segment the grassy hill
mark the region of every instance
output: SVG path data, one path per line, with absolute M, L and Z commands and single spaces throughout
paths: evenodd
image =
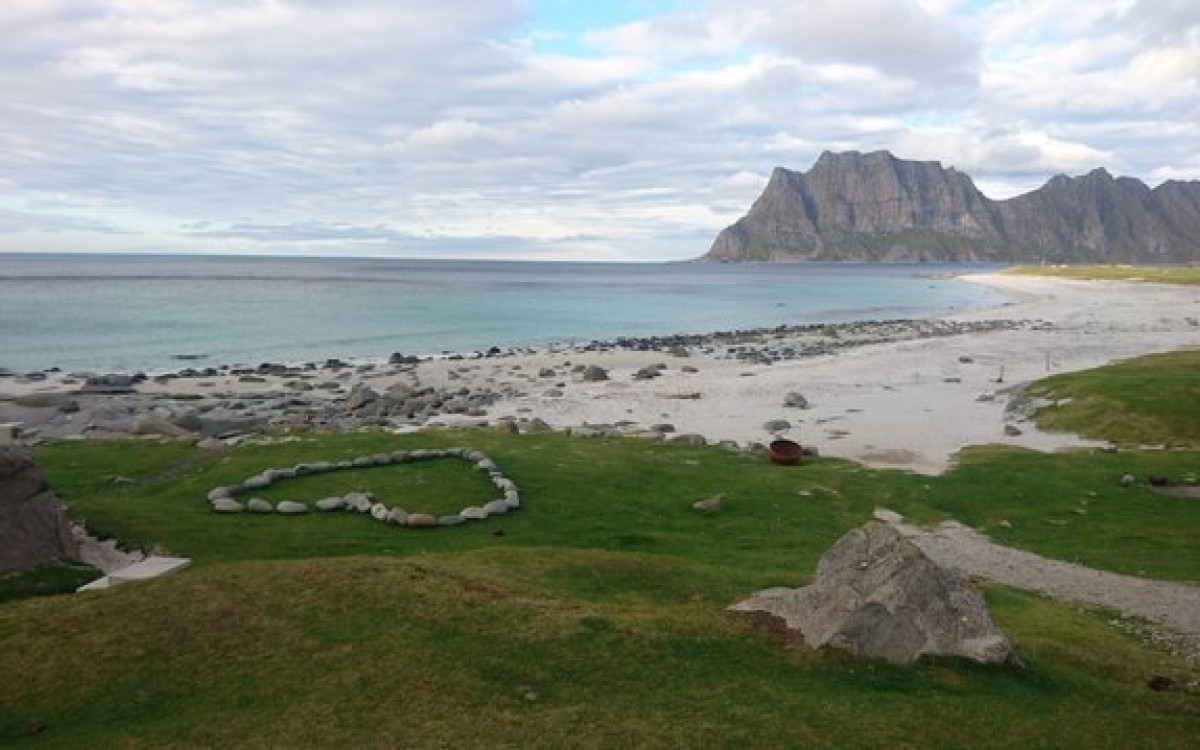
M 0 603 L 0 745 L 7 747 L 964 747 L 1191 747 L 1200 729 L 1200 673 L 1166 651 L 1114 626 L 1112 613 L 1085 612 L 1002 587 L 984 589 L 994 615 L 1026 663 L 1025 669 L 977 666 L 950 658 L 898 667 L 810 649 L 761 623 L 725 612 L 726 605 L 762 587 L 805 584 L 823 550 L 882 505 L 924 522 L 952 517 L 982 528 L 997 541 L 1119 572 L 1171 580 L 1200 581 L 1200 503 L 1120 486 L 1122 474 L 1183 477 L 1200 463 L 1195 448 L 1055 454 L 985 448 L 968 451 L 954 470 L 934 479 L 824 458 L 794 468 L 773 467 L 762 455 L 653 444 L 634 439 L 587 439 L 474 430 L 409 434 L 311 435 L 214 454 L 171 441 L 62 443 L 40 449 L 54 488 L 93 529 L 133 544 L 194 558 L 194 567 L 173 577 L 91 594 L 33 598 Z M 468 445 L 486 451 L 521 486 L 524 506 L 515 513 L 464 527 L 428 530 L 392 528 L 358 515 L 220 516 L 209 512 L 205 492 L 270 467 L 400 449 Z M 440 461 L 302 478 L 272 487 L 272 499 L 312 499 L 336 490 L 367 489 L 412 511 L 446 512 L 491 499 L 490 483 L 462 462 Z M 719 491 L 729 507 L 706 517 L 688 505 Z M 1137 415 L 1137 381 L 1109 395 Z M 1159 692 L 1146 686 L 1154 675 L 1173 678 L 1176 689 Z M 1182 382 L 1176 397 L 1195 409 L 1198 397 Z

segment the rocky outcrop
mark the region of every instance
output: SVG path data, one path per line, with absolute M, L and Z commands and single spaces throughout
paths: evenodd
M 33 568 L 56 560 L 77 558 L 78 552 L 75 541 L 58 500 L 49 489 L 41 467 L 34 455 L 24 447 L 0 447 L 0 573 Z
M 958 655 L 982 663 L 1017 662 L 1012 647 L 993 622 L 981 595 L 929 559 L 920 549 L 886 524 L 873 520 L 843 536 L 820 560 L 813 583 L 800 589 L 768 589 L 730 607 L 737 612 L 762 612 L 783 620 L 789 630 L 798 631 L 808 645 L 817 648 L 828 645 L 868 657 L 909 664 L 924 654 Z
M 842 261 L 966 261 L 1081 262 L 1185 262 L 1200 259 L 1200 182 L 1168 182 L 1153 189 L 1130 177 L 1115 178 L 1101 168 L 1081 177 L 1056 176 L 1040 189 L 1002 202 L 984 197 L 968 175 L 935 162 L 905 161 L 881 150 L 873 153 L 824 153 L 807 173 L 775 168 L 767 187 L 746 216 L 720 233 L 703 260 L 728 262 L 807 260 Z

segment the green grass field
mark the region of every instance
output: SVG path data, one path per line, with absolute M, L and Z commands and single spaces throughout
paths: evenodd
M 1200 284 L 1200 267 L 1150 267 L 1119 265 L 1096 265 L 1092 266 L 1024 266 L 1007 269 L 1006 273 L 1034 276 L 1045 276 L 1077 280 L 1109 280 L 1180 284 Z
M 1030 389 L 1031 393 L 1060 403 L 1043 411 L 1038 416 L 1039 424 L 1045 428 L 1075 433 L 1119 443 L 1200 448 L 1200 349 L 1144 357 L 1093 370 L 1044 379 Z
M 1110 626 L 1110 613 L 1085 612 L 1000 586 L 984 589 L 995 618 L 1025 660 L 1026 668 L 982 667 L 947 658 L 903 668 L 806 648 L 724 609 L 758 588 L 806 583 L 819 556 L 835 539 L 885 505 L 921 522 L 953 518 L 982 528 L 1000 542 L 1122 573 L 1200 582 L 1200 504 L 1119 485 L 1122 474 L 1183 477 L 1200 467 L 1197 448 L 1046 454 L 986 447 L 971 450 L 943 477 L 924 477 L 825 458 L 784 469 L 757 455 L 619 439 L 507 434 L 482 429 L 395 436 L 376 434 L 305 436 L 298 442 L 208 453 L 174 441 L 60 443 L 39 449 L 55 489 L 92 528 L 130 543 L 193 558 L 194 567 L 175 576 L 95 594 L 29 598 L 0 604 L 0 741 L 4 747 L 1023 747 L 1191 747 L 1200 733 L 1200 674 L 1177 657 Z M 357 515 L 223 516 L 209 512 L 205 492 L 269 467 L 409 448 L 453 445 L 483 449 L 521 486 L 524 506 L 514 513 L 456 529 L 396 529 Z M 412 511 L 444 512 L 491 499 L 495 489 L 463 462 L 446 460 L 295 479 L 273 487 L 270 497 L 312 499 L 331 492 L 365 488 Z M 1137 377 L 1114 376 L 1106 395 L 1131 422 L 1148 418 Z M 1195 411 L 1200 395 L 1177 378 L 1163 377 L 1162 396 Z M 717 492 L 727 495 L 727 509 L 698 516 L 688 504 Z M 1088 389 L 1097 375 L 1083 372 L 1041 387 Z M 1154 378 L 1180 363 L 1168 359 L 1129 363 Z M 1146 686 L 1155 674 L 1173 678 L 1178 689 L 1157 693 Z M 1175 443 L 1174 420 L 1160 425 Z

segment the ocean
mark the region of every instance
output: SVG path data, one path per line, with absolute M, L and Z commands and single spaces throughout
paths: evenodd
M 696 333 L 769 326 L 920 317 L 1001 303 L 1006 298 L 994 290 L 948 278 L 955 273 L 995 269 L 991 266 L 810 264 L 748 265 L 517 262 L 341 258 L 0 254 L 0 366 L 15 373 L 57 367 L 70 371 L 168 371 L 194 366 L 308 362 L 331 358 L 379 360 L 395 352 L 422 356 L 503 348 L 578 343 L 627 336 Z

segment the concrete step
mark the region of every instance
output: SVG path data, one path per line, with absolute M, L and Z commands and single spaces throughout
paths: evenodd
M 133 581 L 145 580 L 173 573 L 183 569 L 190 565 L 191 560 L 187 558 L 152 556 L 141 561 L 111 573 L 101 578 L 79 587 L 76 592 L 105 589 Z

